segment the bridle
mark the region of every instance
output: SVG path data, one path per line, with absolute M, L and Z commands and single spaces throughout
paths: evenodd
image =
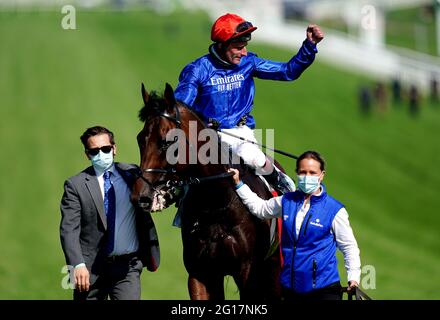
M 154 190 L 159 193 L 158 186 L 164 185 L 169 188 L 174 187 L 181 187 L 187 185 L 191 185 L 200 184 L 209 181 L 230 177 L 234 174 L 230 172 L 225 172 L 215 175 L 204 177 L 188 177 L 184 180 L 180 179 L 170 179 L 165 181 L 160 181 L 154 184 L 148 181 L 144 176 L 145 173 L 149 173 L 167 175 L 178 176 L 177 171 L 175 167 L 170 167 L 169 169 L 157 168 L 151 168 L 141 169 L 139 173 L 137 178 L 141 178 L 145 182 Z M 175 116 L 170 115 L 168 112 L 164 111 L 157 114 L 157 116 L 162 117 L 176 124 L 176 128 L 181 129 L 182 125 L 181 119 L 181 115 L 177 104 L 174 104 Z M 178 141 L 176 136 L 174 141 L 168 141 L 160 147 L 161 151 L 165 151 L 173 144 Z M 186 142 L 189 146 L 188 138 L 186 136 Z

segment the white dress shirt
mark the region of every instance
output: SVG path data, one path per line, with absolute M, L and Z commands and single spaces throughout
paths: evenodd
M 113 164 L 109 171 L 111 172 L 110 179 L 115 189 L 116 201 L 115 239 L 114 251 L 109 255 L 120 255 L 132 253 L 137 251 L 139 246 L 137 235 L 135 214 L 135 210 L 130 200 L 130 196 L 131 192 L 126 183 L 115 167 Z M 97 171 L 97 177 L 103 200 L 104 198 L 104 182 L 103 173 L 99 174 L 99 176 Z
M 337 246 L 344 256 L 345 268 L 347 272 L 348 281 L 355 280 L 359 285 L 361 273 L 360 252 L 358 246 L 348 219 L 348 214 L 345 208 L 341 208 L 336 215 L 332 223 L 331 231 L 335 236 Z M 278 218 L 282 216 L 282 196 L 277 197 L 266 200 L 262 199 L 256 194 L 245 184 L 236 190 L 243 202 L 248 208 L 250 212 L 261 219 L 265 219 Z M 296 235 L 298 235 L 305 216 L 310 208 L 310 204 L 308 201 L 299 211 L 296 217 L 295 226 Z

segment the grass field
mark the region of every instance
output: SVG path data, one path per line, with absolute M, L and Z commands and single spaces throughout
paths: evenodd
M 430 7 L 424 7 L 420 8 L 413 8 L 390 11 L 386 13 L 386 43 L 403 47 L 429 54 L 434 56 L 438 56 L 437 47 L 437 43 L 435 19 L 435 9 Z
M 438 56 L 434 6 L 423 6 L 421 7 L 398 9 L 389 9 L 385 11 L 385 31 L 384 40 L 387 45 L 391 45 L 395 47 L 402 47 L 434 56 Z M 359 34 L 359 27 L 349 26 L 345 20 L 341 17 L 333 17 L 314 21 L 324 28 L 323 30 L 329 29 L 347 33 L 357 37 Z
M 3 155 L 0 161 L 0 299 L 70 299 L 72 292 L 61 288 L 64 259 L 59 240 L 59 205 L 64 180 L 89 164 L 83 153 L 79 137 L 85 128 L 99 123 L 115 131 L 120 161 L 138 163 L 138 150 L 135 138 L 142 125 L 137 119 L 137 111 L 141 107 L 140 82 L 144 82 L 148 89 L 162 90 L 166 81 L 176 87 L 179 72 L 184 65 L 207 51 L 209 40 L 210 21 L 202 14 L 176 13 L 170 16 L 158 16 L 148 12 L 115 13 L 103 12 L 77 12 L 77 30 L 63 30 L 60 25 L 62 15 L 58 12 L 0 13 L 0 149 Z M 376 289 L 366 291 L 375 299 L 440 299 L 437 286 L 440 281 L 440 173 L 437 166 L 440 160 L 440 108 L 424 102 L 420 116 L 416 119 L 409 116 L 406 106 L 390 107 L 388 111 L 363 117 L 359 114 L 356 100 L 358 85 L 373 82 L 356 73 L 348 73 L 320 63 L 319 55 L 314 65 L 295 83 L 258 81 L 254 113 L 259 128 L 275 128 L 276 147 L 297 154 L 309 149 L 319 150 L 328 162 L 326 184 L 330 193 L 346 205 L 361 251 L 362 264 L 374 266 L 376 273 Z M 143 299 L 187 299 L 186 274 L 182 262 L 180 230 L 171 226 L 175 208 L 153 215 L 159 232 L 162 254 L 162 265 L 156 273 L 143 272 Z M 267 59 L 287 61 L 293 53 L 251 43 L 248 48 Z M 293 177 L 294 163 L 286 158 L 277 157 Z M 232 280 L 227 280 L 228 298 L 235 299 L 237 294 Z

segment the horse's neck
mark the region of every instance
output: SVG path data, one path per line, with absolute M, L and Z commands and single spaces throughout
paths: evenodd
M 221 161 L 222 147 L 221 143 L 218 143 L 217 149 L 218 148 L 217 152 L 218 156 L 217 163 L 210 163 L 205 165 L 198 163 L 193 166 L 189 166 L 187 169 L 190 174 L 201 177 L 211 176 L 225 172 L 226 170 L 224 165 L 220 164 Z M 198 140 L 201 131 L 207 128 L 201 120 L 192 111 L 185 107 L 182 107 L 181 114 L 184 121 L 187 125 L 186 131 L 185 133 L 187 137 L 188 147 L 192 140 L 190 136 L 191 133 L 189 127 L 189 121 L 197 121 L 196 131 L 197 129 L 196 148 L 196 153 L 197 161 L 199 161 L 199 156 L 200 148 L 206 143 L 212 143 L 210 142 L 203 142 Z M 187 151 L 188 155 L 191 151 L 188 149 Z
M 232 178 L 221 178 L 192 187 L 194 192 L 197 196 L 198 200 L 205 205 L 219 206 L 228 204 L 233 198 L 237 196 L 233 187 Z M 200 177 L 208 177 L 217 175 L 226 172 L 226 166 L 220 163 L 220 156 L 224 150 L 221 149 L 226 147 L 219 143 L 218 146 L 218 151 L 219 159 L 217 164 L 205 164 L 207 165 L 197 164 L 187 168 L 187 174 L 191 176 Z M 181 112 L 182 118 L 187 124 L 191 121 L 197 121 L 197 138 L 201 131 L 206 128 L 202 120 L 187 107 L 182 107 L 179 109 Z M 200 149 L 201 143 L 197 148 L 197 156 Z M 188 138 L 189 132 L 186 132 Z
M 209 211 L 214 213 L 218 210 L 223 210 L 231 205 L 231 202 L 238 196 L 232 192 L 234 192 L 232 186 L 228 184 L 223 181 L 212 181 L 212 182 L 200 184 L 201 185 L 194 186 L 192 194 L 195 201 L 195 207 L 196 207 L 203 211 Z
M 208 165 L 197 164 L 195 168 L 194 168 L 197 173 L 199 177 L 205 177 L 217 175 L 226 172 L 226 168 L 224 165 L 218 164 L 206 164 Z

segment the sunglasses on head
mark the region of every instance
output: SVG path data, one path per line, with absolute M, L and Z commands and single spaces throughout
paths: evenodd
M 103 146 L 99 148 L 95 148 L 87 149 L 86 151 L 89 155 L 94 156 L 98 154 L 100 150 L 104 153 L 110 153 L 113 148 L 113 146 L 111 145 L 106 145 L 108 146 Z

